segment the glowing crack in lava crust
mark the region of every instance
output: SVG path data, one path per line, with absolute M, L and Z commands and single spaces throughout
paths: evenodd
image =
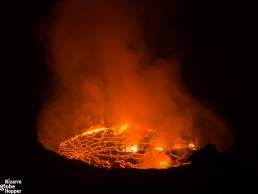
M 138 127 L 127 125 L 123 125 L 119 127 L 103 128 L 97 128 L 83 133 L 63 142 L 60 144 L 58 153 L 70 159 L 76 159 L 100 168 L 138 168 L 142 169 L 147 168 L 167 168 L 190 164 L 188 163 L 187 158 L 193 151 L 197 149 L 195 145 L 191 143 L 188 143 L 182 140 L 174 140 L 170 142 L 159 142 L 156 140 L 157 134 L 155 130 L 144 130 Z M 145 131 L 145 135 L 137 141 L 133 140 L 128 137 L 127 131 Z

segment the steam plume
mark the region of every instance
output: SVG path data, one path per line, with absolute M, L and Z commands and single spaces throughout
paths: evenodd
M 39 116 L 38 128 L 38 136 L 41 143 L 48 149 L 57 151 L 59 143 L 92 126 L 111 126 L 123 123 L 136 123 L 140 126 L 145 126 L 157 130 L 162 138 L 167 139 L 176 137 L 190 139 L 202 146 L 208 143 L 215 143 L 219 149 L 228 148 L 232 143 L 231 133 L 228 126 L 219 118 L 193 99 L 186 91 L 181 82 L 180 71 L 180 59 L 174 57 L 160 58 L 153 55 L 143 38 L 145 33 L 141 22 L 141 13 L 135 9 L 136 5 L 134 1 L 104 0 L 93 1 L 75 0 L 68 0 L 53 7 L 57 17 L 47 31 L 50 41 L 48 47 L 53 57 L 53 62 L 49 65 L 56 79 L 56 89 L 53 96 L 46 101 Z

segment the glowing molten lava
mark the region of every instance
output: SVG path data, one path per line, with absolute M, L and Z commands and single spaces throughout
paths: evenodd
M 153 130 L 146 130 L 130 125 L 124 125 L 119 127 L 105 128 L 97 128 L 76 136 L 60 144 L 58 153 L 70 159 L 76 159 L 101 168 L 142 168 L 140 169 L 149 168 L 163 168 L 174 167 L 189 164 L 187 158 L 193 151 L 197 149 L 195 145 L 181 140 L 176 140 L 169 142 L 158 142 L 158 134 Z M 132 133 L 140 135 L 140 138 L 131 138 Z

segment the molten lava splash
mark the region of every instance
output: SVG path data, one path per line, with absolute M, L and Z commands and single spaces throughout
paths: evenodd
M 149 168 L 163 168 L 174 167 L 189 164 L 187 158 L 193 151 L 197 149 L 195 145 L 181 140 L 175 140 L 171 142 L 158 142 L 157 139 L 158 134 L 153 130 L 141 129 L 141 128 L 129 125 L 124 125 L 119 127 L 105 128 L 99 128 L 88 131 L 80 135 L 78 135 L 60 144 L 58 153 L 70 159 L 76 159 L 101 168 L 142 168 L 140 169 Z M 139 139 L 131 139 L 128 135 L 132 131 L 137 132 L 140 134 L 146 133 Z

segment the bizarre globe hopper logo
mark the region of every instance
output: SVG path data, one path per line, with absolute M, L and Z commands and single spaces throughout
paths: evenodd
M 0 187 L 0 191 L 4 191 L 5 185 L 6 184 L 1 184 Z
M 158 141 L 158 135 L 155 130 L 143 129 L 137 126 L 127 125 L 121 125 L 123 126 L 108 128 L 97 128 L 93 129 L 71 138 L 69 140 L 65 141 L 60 144 L 58 153 L 70 159 L 76 159 L 100 168 L 138 168 L 142 169 L 149 168 L 155 168 L 160 169 L 185 165 L 189 164 L 187 157 L 197 148 L 194 144 L 178 139 L 176 139 L 170 142 L 166 142 Z M 134 140 L 129 137 L 130 133 L 137 133 L 143 136 L 137 140 Z

